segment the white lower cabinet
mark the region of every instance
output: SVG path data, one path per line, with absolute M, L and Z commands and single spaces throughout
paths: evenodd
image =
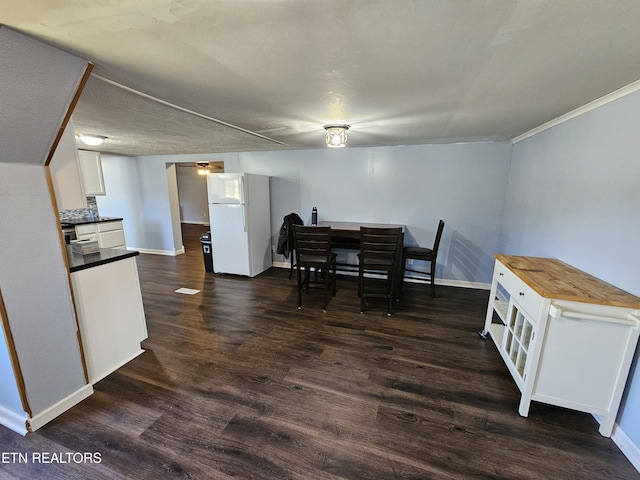
M 98 241 L 100 248 L 110 248 L 126 250 L 126 244 L 122 221 L 111 221 L 109 222 L 102 222 L 80 225 L 76 226 L 76 235 L 78 240 L 93 240 Z
M 591 413 L 601 417 L 600 433 L 607 438 L 611 435 L 638 340 L 640 324 L 640 299 L 555 259 L 497 255 L 483 335 L 490 335 L 521 392 L 519 413 L 526 418 L 532 400 Z

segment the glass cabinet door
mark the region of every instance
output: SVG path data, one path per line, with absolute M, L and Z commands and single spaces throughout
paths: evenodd
M 534 325 L 530 319 L 521 312 L 517 305 L 512 303 L 508 315 L 506 335 L 504 337 L 504 343 L 502 347 L 506 353 L 512 365 L 512 369 L 517 375 L 520 385 L 526 380 L 526 371 L 529 349 L 534 338 L 535 332 Z

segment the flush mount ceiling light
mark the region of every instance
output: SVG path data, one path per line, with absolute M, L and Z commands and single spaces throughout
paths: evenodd
M 334 148 L 338 148 L 346 146 L 347 138 L 347 130 L 350 128 L 349 125 L 325 125 L 324 128 L 326 131 L 326 143 L 327 147 Z
M 80 134 L 76 137 L 80 140 L 87 145 L 93 146 L 97 146 L 101 144 L 108 137 L 93 135 L 88 135 Z
M 199 175 L 206 175 L 210 173 L 209 168 L 208 170 L 209 163 L 207 162 L 196 162 L 196 165 L 199 167 L 198 172 Z

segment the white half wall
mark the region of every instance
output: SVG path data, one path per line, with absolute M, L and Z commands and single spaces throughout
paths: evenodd
M 0 163 L 0 216 L 3 225 L 0 231 L 0 285 L 15 346 L 25 384 L 28 401 L 34 416 L 86 385 L 82 364 L 68 274 L 61 245 L 58 221 L 54 211 L 43 167 L 39 165 L 28 165 Z

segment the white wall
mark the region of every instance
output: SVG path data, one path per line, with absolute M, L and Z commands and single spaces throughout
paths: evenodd
M 637 244 L 640 233 L 640 194 L 638 189 L 640 140 L 640 92 L 636 92 L 522 141 L 514 145 L 504 221 L 505 253 L 555 257 L 635 295 L 640 296 L 640 251 Z M 618 419 L 619 425 L 640 449 L 640 370 L 636 351 L 636 359 Z

